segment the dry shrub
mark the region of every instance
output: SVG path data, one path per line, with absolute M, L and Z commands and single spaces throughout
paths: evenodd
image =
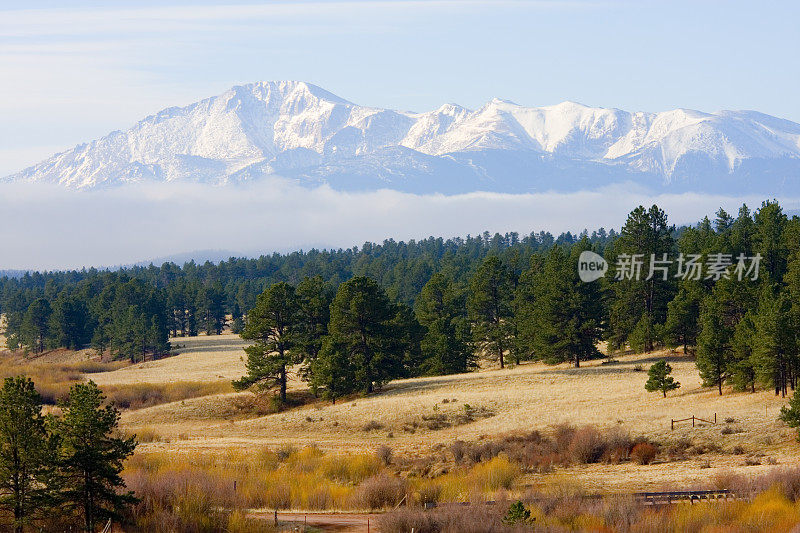
M 139 501 L 134 510 L 134 517 L 137 527 L 144 531 L 162 532 L 181 531 L 223 531 L 227 523 L 227 512 L 221 510 L 235 506 L 235 495 L 232 482 L 226 479 L 221 479 L 208 472 L 182 464 L 182 468 L 163 471 L 158 466 L 153 470 L 140 469 L 126 474 L 126 481 L 129 488 L 135 491 Z
M 379 430 L 383 428 L 385 426 L 379 422 L 375 420 L 371 420 L 364 425 L 362 429 L 366 432 L 375 430 Z
M 558 450 L 564 451 L 568 449 L 573 439 L 576 429 L 572 426 L 568 424 L 561 424 L 556 426 L 554 434 L 555 441 L 555 445 Z
M 657 448 L 652 444 L 645 442 L 640 442 L 634 446 L 630 453 L 630 459 L 641 465 L 646 465 L 651 463 L 655 458 L 658 452 Z
M 779 468 L 771 470 L 770 472 L 756 479 L 753 484 L 754 490 L 761 490 L 776 489 L 787 498 L 791 500 L 796 501 L 800 499 L 800 468 L 796 467 L 792 468 Z
M 628 432 L 622 428 L 615 426 L 608 431 L 605 437 L 606 443 L 602 459 L 606 462 L 616 464 L 630 459 L 630 452 L 634 444 Z
M 386 445 L 380 445 L 376 450 L 376 456 L 384 465 L 388 465 L 392 462 L 393 452 L 392 448 Z
M 360 484 L 353 495 L 352 500 L 355 507 L 365 509 L 376 510 L 395 506 L 401 502 L 406 495 L 408 490 L 407 484 L 404 480 L 385 474 L 380 474 L 367 479 Z
M 800 521 L 800 511 L 779 489 L 772 489 L 759 494 L 739 511 L 732 522 L 744 531 L 759 531 L 772 532 L 798 530 L 795 529 Z
M 322 463 L 324 453 L 315 445 L 310 445 L 291 453 L 285 460 L 286 466 L 293 471 L 304 473 L 312 472 L 318 469 Z
M 598 430 L 592 426 L 584 426 L 574 432 L 567 449 L 567 454 L 575 463 L 594 463 L 599 461 L 606 449 L 606 442 Z
M 162 440 L 160 435 L 155 429 L 148 427 L 139 429 L 135 434 L 137 442 L 142 443 L 146 443 L 159 442 Z
M 333 498 L 330 489 L 327 487 L 319 487 L 310 492 L 303 507 L 304 508 L 310 510 L 325 510 L 330 508 L 333 502 Z
M 288 509 L 292 507 L 292 496 L 291 489 L 288 483 L 280 482 L 269 486 L 264 494 L 264 507 L 272 509 Z
M 279 462 L 286 461 L 290 456 L 296 452 L 295 447 L 290 444 L 283 444 L 276 453 Z
M 434 482 L 430 482 L 420 486 L 417 491 L 418 501 L 420 504 L 435 503 L 439 502 L 442 494 L 442 486 L 439 484 Z
M 378 519 L 378 529 L 383 533 L 407 533 L 413 530 L 416 533 L 491 533 L 523 531 L 503 524 L 502 519 L 506 509 L 501 506 L 493 506 L 478 505 L 462 508 L 458 507 L 440 508 L 428 511 L 411 508 L 403 508 L 381 515 Z M 548 529 L 536 529 L 545 533 Z
M 450 450 L 453 456 L 455 464 L 459 464 L 463 461 L 465 454 L 466 447 L 466 443 L 460 440 L 457 440 L 450 445 Z

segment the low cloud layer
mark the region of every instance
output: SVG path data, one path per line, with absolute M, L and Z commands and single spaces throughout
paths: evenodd
M 667 211 L 672 223 L 692 223 L 707 215 L 711 216 L 721 206 L 733 214 L 744 201 L 753 209 L 765 198 L 692 194 L 652 194 L 629 185 L 572 193 L 500 194 L 480 192 L 453 196 L 407 194 L 389 190 L 359 193 L 338 192 L 326 187 L 307 189 L 279 180 L 269 180 L 245 187 L 223 188 L 189 184 L 161 184 L 85 192 L 47 186 L 23 184 L 0 184 L 0 269 L 54 269 L 127 264 L 197 250 L 221 249 L 249 255 L 314 247 L 345 248 L 371 241 L 420 239 L 431 235 L 446 237 L 473 235 L 486 231 L 528 233 L 541 230 L 554 232 L 620 228 L 630 210 L 640 204 L 657 204 Z M 784 208 L 795 209 L 800 203 L 797 199 L 781 198 Z

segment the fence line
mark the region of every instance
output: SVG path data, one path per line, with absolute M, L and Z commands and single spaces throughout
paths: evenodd
M 671 430 L 673 430 L 676 423 L 684 422 L 691 420 L 692 422 L 692 427 L 695 427 L 695 422 L 704 422 L 710 424 L 717 424 L 717 415 L 715 412 L 713 421 L 707 420 L 697 417 L 693 415 L 691 417 L 682 419 L 671 419 Z

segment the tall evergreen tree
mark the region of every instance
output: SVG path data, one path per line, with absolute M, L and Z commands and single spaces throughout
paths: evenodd
M 417 317 L 426 330 L 422 343 L 422 350 L 425 357 L 422 367 L 424 373 L 430 375 L 450 374 L 467 372 L 476 366 L 477 362 L 472 349 L 470 331 L 465 309 L 466 297 L 462 291 L 458 289 L 450 278 L 445 273 L 435 273 L 424 286 L 416 303 Z
M 661 263 L 673 250 L 674 241 L 672 235 L 674 228 L 668 224 L 667 215 L 654 204 L 649 210 L 640 205 L 630 213 L 618 239 L 607 250 L 606 255 L 616 280 L 611 284 L 613 297 L 610 307 L 610 326 L 608 338 L 612 347 L 621 348 L 635 332 L 645 351 L 652 351 L 656 342 L 656 331 L 666 320 L 668 302 L 672 299 L 675 289 L 672 270 L 669 263 Z
M 81 349 L 90 342 L 92 326 L 89 309 L 86 301 L 74 295 L 68 294 L 66 290 L 60 293 L 53 305 L 51 320 L 51 333 L 57 345 L 70 349 Z
M 302 371 L 303 378 L 311 382 L 312 362 L 317 359 L 328 331 L 328 326 L 330 319 L 330 307 L 333 297 L 332 287 L 319 276 L 304 278 L 298 285 L 296 291 L 298 302 L 298 324 L 296 334 L 295 350 L 306 363 Z
M 267 387 L 278 386 L 280 401 L 285 403 L 287 399 L 287 376 L 288 368 L 291 364 L 300 362 L 298 355 L 291 352 L 295 342 L 295 336 L 299 322 L 299 303 L 294 287 L 282 281 L 273 285 L 258 297 L 256 305 L 248 314 L 245 328 L 241 335 L 243 339 L 254 341 L 254 344 L 245 348 L 247 356 L 246 364 L 247 374 L 233 384 L 238 389 L 244 389 L 252 386 Z
M 758 313 L 755 320 L 756 330 L 754 356 L 757 373 L 762 382 L 773 387 L 776 395 L 786 396 L 789 388 L 794 389 L 796 384 L 796 376 L 794 372 L 797 366 L 796 337 L 790 317 L 790 303 L 785 293 L 781 292 L 775 293 L 776 289 L 769 287 L 765 287 L 760 301 Z
M 754 233 L 754 250 L 762 255 L 762 275 L 766 275 L 774 283 L 780 282 L 783 278 L 786 267 L 788 251 L 785 239 L 785 231 L 787 223 L 787 218 L 779 204 L 775 201 L 765 201 L 755 214 Z
M 110 519 L 117 521 L 123 518 L 126 508 L 137 501 L 132 492 L 119 492 L 126 487 L 121 475 L 125 459 L 132 455 L 136 446 L 135 437 L 123 438 L 118 436 L 119 411 L 111 405 L 104 405 L 105 397 L 93 381 L 72 386 L 67 401 L 61 403 L 62 415 L 56 422 L 57 433 L 60 439 L 59 456 L 60 470 L 64 478 L 64 490 L 62 495 L 67 507 L 76 511 L 82 516 L 86 533 L 94 533 L 98 524 Z
M 701 377 L 705 386 L 716 386 L 720 395 L 722 394 L 722 387 L 727 378 L 733 359 L 731 343 L 732 333 L 723 320 L 722 306 L 712 294 L 704 302 L 700 318 L 701 332 L 698 338 L 697 356 L 696 363 Z
M 530 258 L 529 268 L 521 272 L 514 294 L 513 311 L 515 327 L 514 351 L 516 360 L 529 360 L 535 358 L 535 352 L 536 336 L 538 332 L 535 315 L 537 310 L 536 294 L 540 273 L 543 267 L 542 255 L 537 253 Z
M 574 246 L 570 255 L 560 246 L 553 247 L 548 253 L 541 271 L 535 282 L 535 309 L 533 314 L 534 342 L 534 350 L 538 357 L 551 364 L 572 360 L 576 368 L 580 366 L 580 361 L 598 357 L 600 353 L 596 346 L 601 337 L 602 309 L 602 299 L 598 283 L 583 283 L 578 276 L 578 258 L 581 252 L 591 248 L 586 238 Z
M 14 378 L 6 378 L 0 393 L 0 508 L 8 512 L 14 519 L 10 529 L 19 533 L 36 518 L 41 518 L 45 512 L 56 504 L 55 492 L 57 488 L 52 470 L 54 459 L 53 439 L 47 432 L 43 415 L 41 398 L 30 379 L 22 376 Z
M 342 373 L 337 379 L 353 379 L 348 383 L 338 381 L 334 384 L 328 376 L 320 379 L 340 394 L 360 390 L 368 394 L 388 381 L 403 375 L 403 353 L 398 350 L 399 340 L 402 334 L 393 322 L 394 310 L 384 290 L 372 278 L 356 277 L 339 286 L 337 293 L 331 305 L 331 314 L 329 326 L 329 338 L 320 355 L 324 360 L 315 368 L 333 370 L 332 360 L 343 362 L 342 366 L 351 370 L 349 374 Z M 333 393 L 329 390 L 325 393 L 329 395 Z
M 44 298 L 40 298 L 33 301 L 28 308 L 24 316 L 21 326 L 21 337 L 24 344 L 32 349 L 36 353 L 40 353 L 44 351 L 50 337 L 50 321 L 52 313 L 52 308 L 48 300 Z
M 336 399 L 356 391 L 357 385 L 354 364 L 350 357 L 350 353 L 346 344 L 337 342 L 332 336 L 325 336 L 318 357 L 311 361 L 309 376 L 313 391 L 321 391 L 324 398 L 331 400 L 335 405 Z
M 512 319 L 513 281 L 511 273 L 497 256 L 489 256 L 479 267 L 470 280 L 468 302 L 468 309 L 474 343 L 488 355 L 493 355 L 500 364 L 500 369 L 505 367 L 505 352 L 512 348 L 514 327 Z
M 423 359 L 421 344 L 425 334 L 425 329 L 418 321 L 411 306 L 401 303 L 392 304 L 392 317 L 389 328 L 392 333 L 387 336 L 388 345 L 383 350 L 389 353 L 396 354 L 400 367 L 393 377 L 412 377 L 421 375 L 422 371 Z
M 756 335 L 756 327 L 754 321 L 754 314 L 752 311 L 747 313 L 736 326 L 733 338 L 733 356 L 730 366 L 729 373 L 734 386 L 737 390 L 744 391 L 749 389 L 751 392 L 755 392 L 756 379 L 756 372 L 754 355 L 755 351 Z
M 688 353 L 688 347 L 696 344 L 699 326 L 700 304 L 700 290 L 698 286 L 690 282 L 684 282 L 681 286 L 674 298 L 668 303 L 667 318 L 664 327 L 664 339 L 667 346 L 673 347 L 682 346 L 684 354 Z

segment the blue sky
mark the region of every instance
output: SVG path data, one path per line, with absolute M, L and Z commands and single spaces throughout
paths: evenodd
M 719 109 L 754 109 L 800 122 L 800 58 L 800 2 L 502 1 L 432 1 L 222 3 L 218 2 L 71 2 L 67 9 L 63 1 L 1 3 L 0 18 L 0 176 L 11 173 L 63 149 L 125 127 L 163 107 L 185 104 L 221 92 L 235 84 L 271 79 L 307 80 L 360 104 L 424 111 L 452 101 L 473 108 L 496 96 L 527 105 L 547 105 L 570 99 L 589 105 L 651 111 L 683 107 L 712 111 Z

